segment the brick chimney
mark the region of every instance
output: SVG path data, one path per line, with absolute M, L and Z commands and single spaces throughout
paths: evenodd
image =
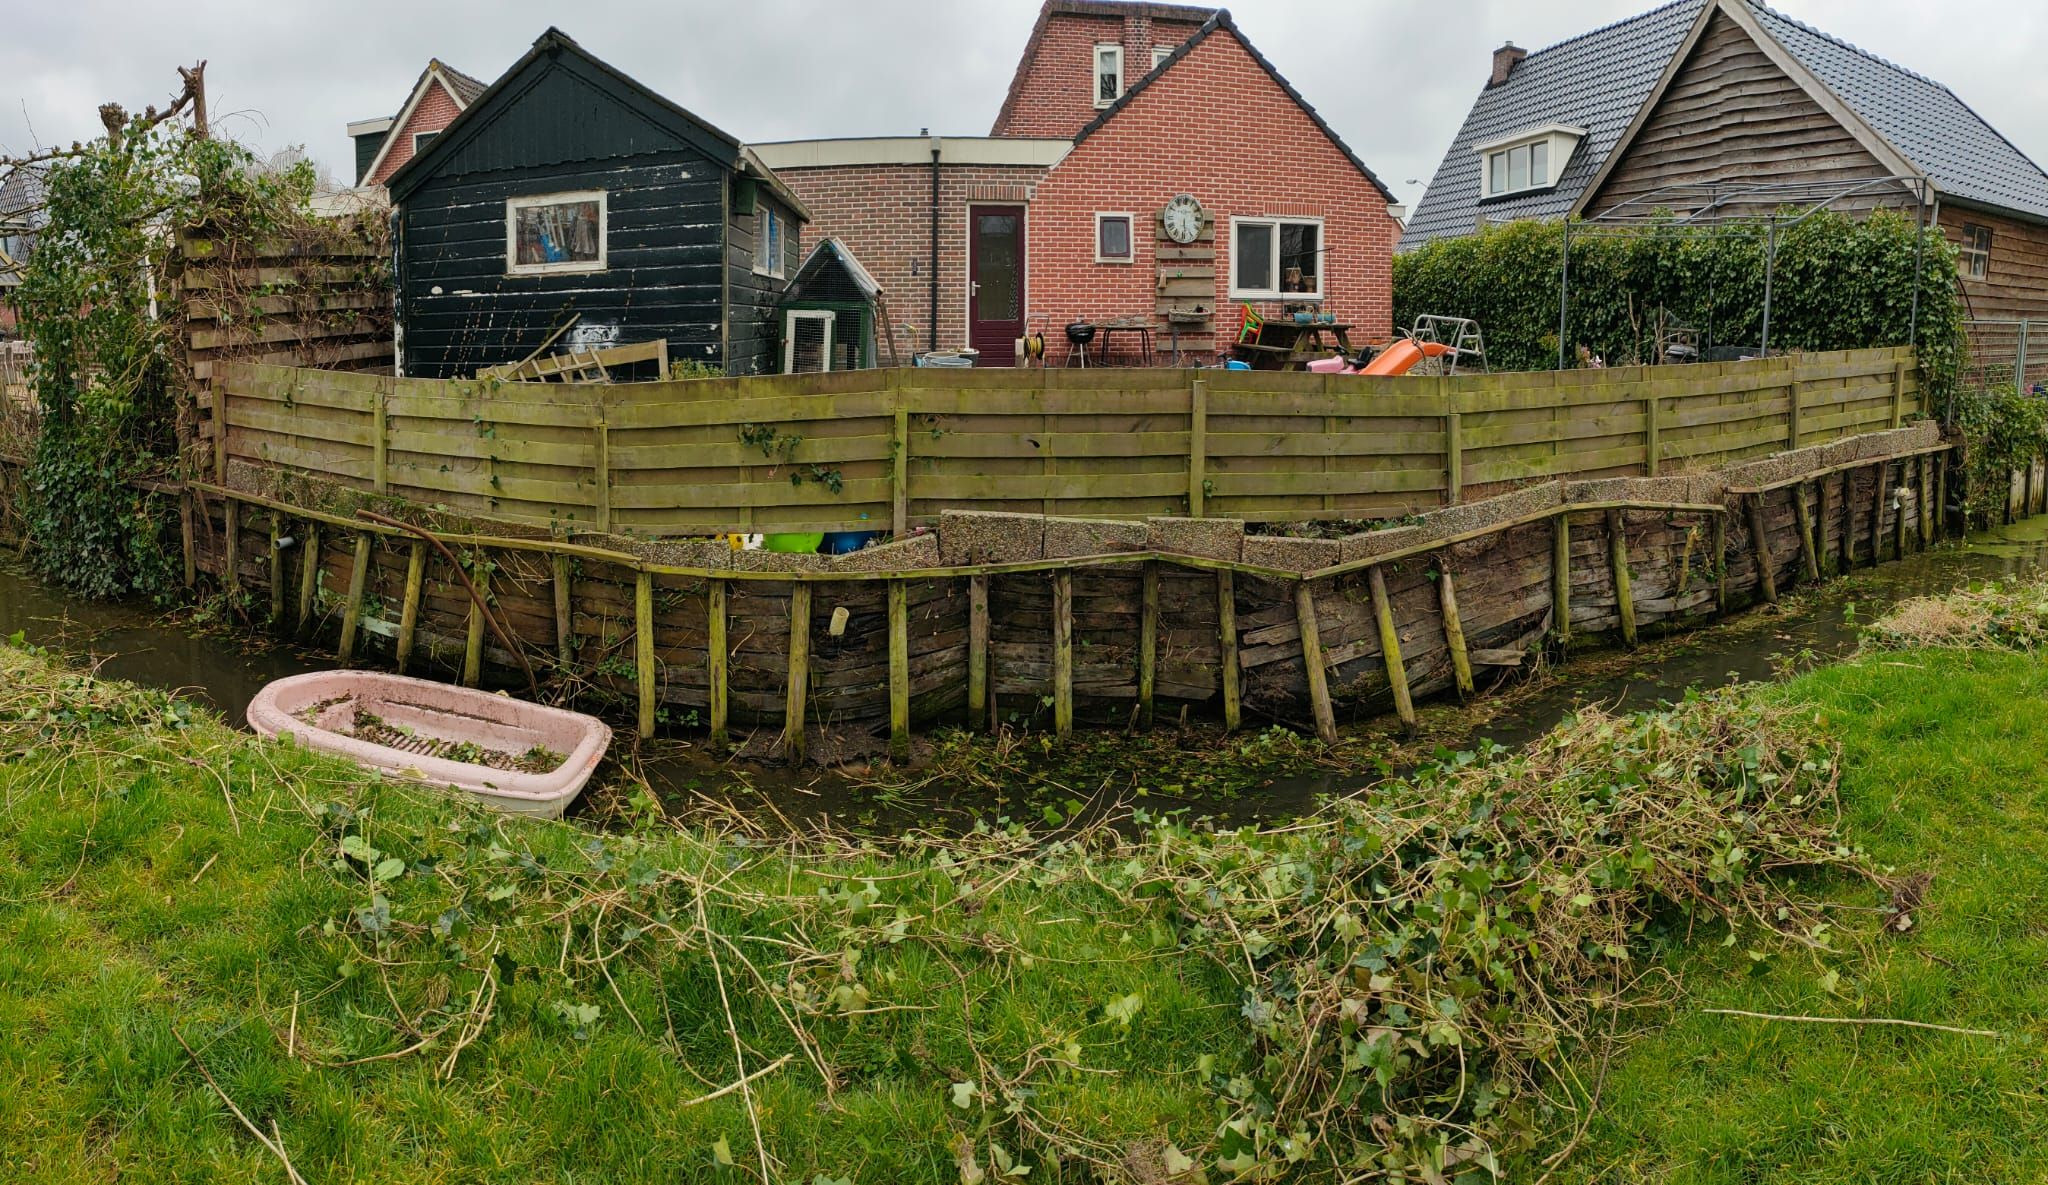
M 1509 42 L 1493 52 L 1492 69 L 1487 89 L 1493 89 L 1506 83 L 1516 65 L 1527 56 L 1527 51 Z

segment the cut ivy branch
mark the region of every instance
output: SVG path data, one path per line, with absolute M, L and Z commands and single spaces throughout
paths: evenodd
M 1889 1026 L 1913 1028 L 1962 1035 L 2001 1038 L 2005 1035 L 1995 1030 L 1975 1029 L 1902 1019 L 1833 1017 L 1775 1014 L 1733 1009 L 1703 1009 L 1703 1014 L 1732 1016 L 1766 1021 L 1864 1026 Z

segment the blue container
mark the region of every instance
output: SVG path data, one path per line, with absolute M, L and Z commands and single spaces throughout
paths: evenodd
M 848 554 L 862 549 L 872 540 L 879 538 L 882 533 L 878 531 L 839 531 L 825 533 L 819 551 L 824 554 L 833 555 Z

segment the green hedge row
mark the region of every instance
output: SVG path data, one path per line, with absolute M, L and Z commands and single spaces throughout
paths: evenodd
M 1569 356 L 1582 346 L 1611 365 L 1653 361 L 1659 309 L 1698 332 L 1701 346 L 1756 346 L 1761 340 L 1766 250 L 1764 237 L 1754 225 L 1732 225 L 1706 229 L 1663 226 L 1572 237 Z M 1904 344 L 1910 335 L 1916 228 L 1912 219 L 1887 211 L 1860 219 L 1825 212 L 1780 232 L 1772 301 L 1771 344 L 1774 349 L 1833 350 Z M 1408 327 L 1421 313 L 1474 317 L 1481 325 L 1493 369 L 1544 370 L 1557 366 L 1563 225 L 1555 222 L 1519 221 L 1397 255 L 1393 265 L 1395 324 Z M 1964 349 L 1953 250 L 1937 229 L 1926 230 L 1919 316 L 1919 343 L 1923 368 L 1940 400 L 1953 391 Z

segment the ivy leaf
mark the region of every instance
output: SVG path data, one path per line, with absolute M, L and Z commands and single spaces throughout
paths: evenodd
M 970 1108 L 974 1100 L 980 1093 L 977 1081 L 954 1082 L 950 1088 L 952 1105 L 960 1109 L 965 1110 Z
M 380 882 L 390 881 L 402 875 L 405 869 L 405 864 L 403 860 L 395 857 L 390 857 L 379 862 L 372 871 L 373 880 Z
M 1115 998 L 1104 1005 L 1105 1017 L 1118 1023 L 1120 1027 L 1128 1028 L 1133 1019 L 1142 1008 L 1144 1001 L 1141 993 L 1134 993 Z
M 734 1167 L 734 1161 L 729 1142 L 726 1136 L 721 1135 L 713 1144 L 711 1149 L 714 1161 L 719 1167 Z

